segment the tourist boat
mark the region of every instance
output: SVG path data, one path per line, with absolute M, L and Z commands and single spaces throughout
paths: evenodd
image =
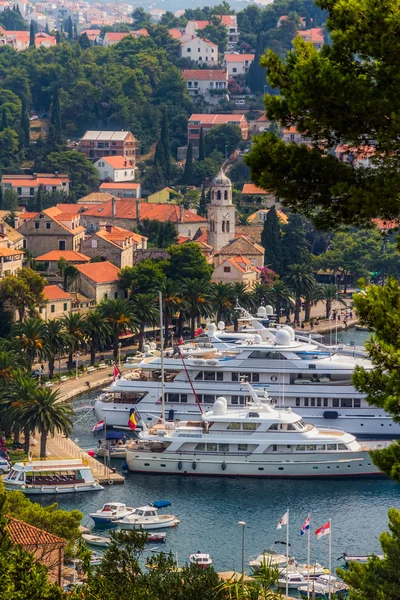
M 209 554 L 197 552 L 198 553 L 191 554 L 189 557 L 189 561 L 192 565 L 196 565 L 202 569 L 206 569 L 210 567 L 211 566 L 213 561 L 212 560 Z
M 343 558 L 346 563 L 355 562 L 355 563 L 364 564 L 368 563 L 369 559 L 373 557 L 378 557 L 376 558 L 383 559 L 385 555 L 376 555 L 372 554 L 368 555 L 350 555 L 346 553 L 344 553 L 341 558 Z
M 327 428 L 319 429 L 310 424 L 305 424 L 300 416 L 291 410 L 275 409 L 270 403 L 261 401 L 249 383 L 244 383 L 251 400 L 247 405 L 238 409 L 227 409 L 227 400 L 223 397 L 216 399 L 212 410 L 201 414 L 201 420 L 172 423 L 162 421 L 149 429 L 145 425 L 136 440 L 132 440 L 128 443 L 126 462 L 131 472 L 202 475 L 274 477 L 348 477 L 378 475 L 379 471 L 370 458 L 369 452 L 374 444 L 361 445 L 354 436 L 338 429 Z M 383 442 L 380 447 L 390 444 Z
M 93 476 L 89 467 L 84 460 L 78 459 L 73 459 L 61 460 L 31 461 L 22 463 L 15 463 L 12 467 L 10 472 L 3 482 L 7 491 L 19 490 L 28 495 L 35 494 L 57 494 L 81 492 L 94 491 L 98 491 L 104 489 Z
M 105 525 L 112 524 L 115 519 L 121 518 L 131 514 L 136 510 L 132 507 L 127 507 L 126 504 L 118 502 L 105 503 L 102 508 L 95 512 L 89 515 L 97 525 Z
M 96 450 L 94 455 L 98 458 L 103 458 L 108 450 L 110 458 L 125 458 L 126 454 L 126 437 L 124 433 L 119 431 L 106 431 L 106 436 L 105 440 L 102 440 L 100 446 Z
M 111 539 L 108 537 L 98 536 L 90 534 L 82 534 L 82 538 L 86 544 L 94 546 L 103 547 L 107 547 L 110 545 Z
M 288 585 L 288 589 L 298 589 L 300 586 L 305 585 L 307 586 L 307 580 L 301 573 L 297 572 L 288 573 L 288 575 L 283 571 L 277 581 L 277 587 L 282 588 L 286 588 L 286 582 Z
M 226 398 L 228 407 L 237 408 L 244 405 L 248 399 L 247 392 L 240 383 L 246 377 L 261 396 L 266 389 L 271 402 L 275 405 L 293 409 L 310 423 L 322 427 L 339 427 L 354 435 L 371 436 L 400 436 L 400 424 L 394 423 L 392 417 L 379 408 L 369 405 L 364 395 L 357 391 L 351 383 L 353 371 L 359 365 L 370 371 L 372 365 L 365 354 L 351 347 L 343 348 L 328 346 L 304 336 L 296 335 L 291 327 L 284 325 L 267 328 L 263 325 L 266 307 L 260 307 L 256 318 L 242 310 L 243 315 L 253 327 L 240 333 L 225 332 L 223 324 L 208 324 L 204 340 L 199 339 L 196 343 L 203 351 L 203 343 L 207 346 L 200 356 L 186 350 L 167 351 L 164 356 L 164 384 L 166 413 L 168 420 L 189 420 L 198 414 L 198 403 L 206 411 L 211 410 L 216 399 L 222 395 Z M 136 408 L 147 425 L 161 414 L 161 356 L 150 356 L 137 363 L 135 375 L 121 377 L 110 386 L 109 394 L 98 399 L 94 407 L 97 420 L 106 419 L 108 426 L 127 427 L 130 412 Z
M 120 519 L 116 521 L 121 530 L 131 530 L 135 529 L 140 530 L 149 530 L 167 528 L 177 526 L 179 523 L 179 519 L 174 515 L 158 515 L 158 509 L 153 506 L 146 506 L 138 507 L 132 514 Z
M 309 583 L 307 582 L 303 585 L 299 586 L 298 590 L 302 595 L 307 593 L 309 591 L 312 598 L 330 598 L 333 596 L 337 596 L 342 599 L 348 592 L 348 586 L 332 575 L 326 574 L 321 576 Z

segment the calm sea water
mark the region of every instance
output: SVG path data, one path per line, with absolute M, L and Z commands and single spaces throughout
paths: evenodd
M 93 527 L 89 513 L 98 509 L 107 501 L 120 501 L 132 506 L 139 506 L 158 499 L 169 499 L 173 504 L 168 510 L 181 518 L 178 528 L 167 529 L 167 544 L 158 547 L 176 553 L 180 562 L 186 561 L 191 553 L 199 550 L 210 553 L 218 570 L 241 569 L 241 528 L 237 521 L 246 520 L 245 554 L 246 560 L 272 545 L 277 540 L 286 540 L 285 528 L 277 532 L 276 526 L 286 510 L 290 508 L 290 534 L 291 552 L 300 560 L 307 560 L 307 541 L 298 534 L 307 513 L 311 513 L 313 531 L 331 518 L 332 524 L 333 567 L 341 565 L 335 560 L 345 552 L 366 554 L 379 551 L 379 533 L 387 528 L 387 514 L 389 507 L 399 507 L 400 487 L 389 479 L 327 480 L 258 480 L 234 478 L 206 478 L 128 474 L 124 486 L 109 486 L 99 493 L 83 493 L 42 499 L 47 503 L 57 500 L 61 508 L 81 510 L 84 515 L 83 524 Z M 83 448 L 94 448 L 102 433 L 91 434 L 95 414 L 89 409 L 81 409 L 77 414 L 73 436 Z M 326 537 L 318 541 L 313 538 L 311 550 L 312 559 L 327 565 L 328 559 L 328 542 Z M 95 391 L 75 403 L 81 407 L 90 404 L 95 396 Z M 345 336 L 356 336 L 355 341 L 360 345 L 367 335 L 363 332 L 347 332 Z M 115 465 L 120 471 L 123 461 L 115 461 Z

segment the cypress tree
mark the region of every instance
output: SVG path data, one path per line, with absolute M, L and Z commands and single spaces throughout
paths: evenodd
M 49 25 L 48 27 L 48 22 L 46 22 L 45 31 L 45 32 L 48 36 L 50 34 Z
M 35 33 L 33 20 L 31 20 L 30 25 L 30 36 L 29 47 L 35 47 Z
M 264 264 L 280 275 L 282 274 L 282 235 L 278 216 L 274 205 L 269 210 L 266 217 L 261 237 L 261 243 L 265 250 Z
M 67 20 L 66 29 L 66 30 L 68 34 L 68 38 L 69 40 L 73 39 L 73 26 L 71 16 L 69 16 Z
M 161 124 L 160 137 L 157 143 L 155 153 L 154 162 L 154 166 L 159 166 L 163 173 L 165 179 L 168 184 L 171 179 L 171 168 L 170 145 L 169 129 L 167 109 L 164 109 Z
M 43 186 L 39 185 L 36 195 L 36 211 L 38 212 L 42 212 L 43 210 L 43 202 L 42 191 L 42 187 Z
M 79 36 L 79 44 L 82 50 L 86 49 L 91 47 L 91 43 L 86 32 L 85 32 Z
M 61 40 L 60 35 L 60 33 L 57 29 L 56 34 L 56 43 L 57 45 L 60 44 Z
M 77 27 L 76 23 L 74 23 L 73 28 L 73 36 L 75 40 L 78 36 Z
M 0 187 L 0 210 L 3 210 L 4 209 L 3 194 L 3 190 L 1 184 Z
M 205 216 L 206 214 L 206 199 L 205 186 L 203 183 L 202 190 L 199 205 L 198 210 L 198 214 L 201 216 Z
M 188 147 L 187 151 L 186 160 L 182 180 L 184 184 L 191 185 L 193 184 L 194 171 L 193 173 L 193 153 L 192 144 L 190 141 Z
M 22 99 L 21 122 L 21 128 L 23 141 L 23 145 L 28 148 L 30 141 L 30 123 L 27 105 L 25 97 Z
M 60 144 L 61 138 L 61 108 L 60 106 L 59 91 L 57 87 L 54 92 L 52 101 L 51 118 L 51 124 L 54 128 L 54 136 L 56 141 Z
M 7 111 L 5 107 L 4 106 L 2 112 L 1 125 L 1 129 L 3 130 L 7 128 L 9 123 L 8 122 L 8 115 Z
M 264 92 L 265 87 L 266 83 L 266 73 L 265 69 L 260 64 L 260 60 L 263 53 L 263 46 L 261 36 L 261 31 L 257 35 L 257 40 L 256 51 L 253 62 L 250 66 L 247 75 L 247 83 L 252 92 Z
M 297 213 L 290 213 L 288 224 L 284 226 L 284 234 L 282 248 L 282 269 L 284 274 L 286 274 L 289 266 L 293 264 L 310 265 L 311 259 L 311 254 L 307 240 L 303 217 Z
M 205 159 L 206 157 L 206 149 L 204 135 L 202 126 L 200 130 L 199 147 L 199 161 L 201 161 Z

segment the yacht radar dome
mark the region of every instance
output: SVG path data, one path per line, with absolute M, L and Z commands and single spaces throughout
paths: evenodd
M 266 309 L 264 306 L 260 306 L 257 311 L 257 317 L 264 318 L 262 317 L 266 317 L 267 314 Z
M 224 397 L 220 397 L 214 402 L 213 408 L 213 412 L 217 415 L 221 415 L 225 413 L 226 411 L 226 400 Z
M 254 337 L 254 341 L 256 344 L 260 344 L 262 341 L 262 339 L 260 335 L 256 334 Z
M 282 329 L 283 330 L 278 330 L 275 336 L 275 341 L 277 345 L 286 346 L 290 345 L 290 336 L 289 332 Z
M 225 329 L 225 325 L 224 321 L 219 321 L 217 326 L 220 331 L 223 331 Z
M 149 352 L 150 350 L 150 346 L 149 344 L 145 344 L 143 348 L 144 350 L 144 352 Z
M 266 315 L 269 316 L 273 315 L 273 307 L 270 305 L 268 305 L 265 307 Z
M 282 328 L 283 331 L 287 331 L 289 334 L 291 342 L 295 340 L 295 334 L 293 328 L 287 325 L 284 325 Z

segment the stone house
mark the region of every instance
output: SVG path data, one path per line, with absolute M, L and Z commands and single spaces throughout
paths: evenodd
M 79 265 L 76 267 L 80 273 L 79 277 L 72 286 L 78 290 L 87 297 L 95 300 L 96 304 L 100 302 L 104 299 L 115 299 L 119 298 L 123 299 L 125 296 L 123 291 L 119 289 L 118 284 L 119 280 L 118 276 L 120 269 L 107 260 L 105 262 L 91 263 L 83 265 Z
M 271 193 L 251 183 L 246 183 L 243 187 L 242 192 L 242 196 L 240 200 L 240 205 L 244 207 L 253 208 L 271 208 L 274 204 L 276 208 L 280 208 L 280 202 L 278 197 Z
M 72 305 L 72 296 L 56 285 L 48 285 L 44 287 L 43 294 L 47 302 L 47 303 L 44 307 L 40 309 L 40 315 L 45 321 L 59 318 L 71 311 Z
M 120 269 L 124 267 L 133 265 L 133 254 L 138 249 L 147 249 L 147 238 L 117 226 L 106 224 L 102 224 L 100 230 L 83 240 L 81 244 L 81 251 L 92 258 L 99 257 L 104 260 L 108 260 Z
M 265 251 L 263 247 L 256 242 L 250 240 L 247 236 L 240 235 L 232 240 L 218 251 L 214 256 L 214 267 L 216 268 L 230 257 L 238 257 L 245 258 L 248 263 L 252 266 L 260 268 L 264 267 L 264 255 Z
M 52 250 L 70 250 L 79 251 L 81 241 L 84 237 L 84 229 L 80 224 L 80 214 L 64 213 L 56 207 L 51 207 L 39 213 L 21 213 L 24 218 L 24 222 L 18 227 L 18 231 L 25 237 L 24 243 L 24 247 L 28 250 L 35 256 L 39 256 Z
M 245 283 L 250 288 L 254 286 L 257 281 L 257 268 L 252 265 L 248 258 L 241 256 L 230 256 L 232 257 L 227 257 L 215 267 L 212 277 L 212 282 L 233 283 Z
M 0 220 L 0 279 L 7 275 L 15 275 L 18 270 L 22 268 L 24 252 L 21 248 L 18 249 L 13 247 L 13 245 L 8 236 L 8 227 L 6 223 Z M 11 231 L 17 233 L 13 228 L 9 227 Z
M 24 236 L 14 228 L 9 225 L 4 221 L 0 219 L 0 240 L 6 238 L 6 243 L 7 247 L 15 250 L 22 249 L 24 241 Z
M 25 551 L 33 554 L 35 558 L 49 569 L 48 574 L 48 580 L 62 586 L 62 581 L 64 565 L 64 550 L 67 543 L 64 539 L 49 533 L 43 530 L 11 517 L 7 517 L 7 523 L 6 528 L 12 543 L 15 545 L 20 545 Z

